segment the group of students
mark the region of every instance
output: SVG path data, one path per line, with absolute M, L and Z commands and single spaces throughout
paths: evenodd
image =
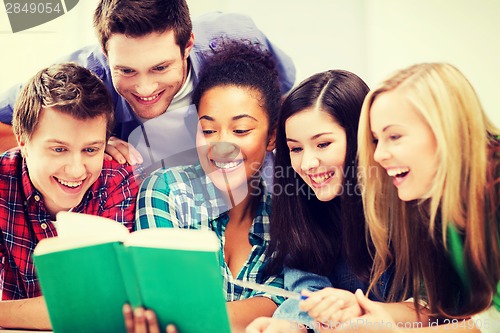
M 500 131 L 488 120 L 472 86 L 458 69 L 445 63 L 418 64 L 396 72 L 371 90 L 354 72 L 331 70 L 313 75 L 292 88 L 295 75 L 293 63 L 244 16 L 218 13 L 192 24 L 186 1 L 159 1 L 101 0 L 93 18 L 101 48 L 84 48 L 70 57 L 81 62 L 56 64 L 40 71 L 17 92 L 18 87 L 0 99 L 0 120 L 12 121 L 12 127 L 0 127 L 3 144 L 14 134 L 18 146 L 0 155 L 0 264 L 3 282 L 0 327 L 51 328 L 30 255 L 40 239 L 57 235 L 54 223 L 56 213 L 66 210 L 109 217 L 126 225 L 131 231 L 144 228 L 167 227 L 213 230 L 220 241 L 220 262 L 232 331 L 263 332 L 349 331 L 400 332 L 410 327 L 414 331 L 495 332 L 500 326 L 499 200 L 500 196 Z M 180 166 L 165 165 L 149 174 L 140 173 L 145 155 L 126 142 L 135 128 L 145 129 L 147 122 L 157 122 L 167 137 L 193 139 L 197 146 Z M 123 308 L 127 332 L 175 332 L 175 327 L 159 328 L 153 310 Z M 298 301 L 233 285 L 233 279 L 247 280 L 300 292 L 308 298 Z M 162 115 L 181 109 L 186 116 L 182 127 L 162 122 Z M 196 122 L 189 120 L 193 104 Z

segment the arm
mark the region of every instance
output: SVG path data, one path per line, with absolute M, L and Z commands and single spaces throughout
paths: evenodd
M 17 147 L 17 142 L 12 129 L 12 126 L 4 123 L 0 122 L 0 153 L 1 153 L 12 148 Z
M 291 291 L 299 293 L 305 290 L 315 291 L 332 286 L 330 280 L 326 277 L 292 268 L 285 267 L 283 272 L 284 278 L 284 288 Z M 272 317 L 277 318 L 295 321 L 306 325 L 314 323 L 314 319 L 309 316 L 307 312 L 300 309 L 299 306 L 299 300 L 286 299 L 279 307 Z
M 44 298 L 41 296 L 33 298 L 19 300 L 3 301 L 0 302 L 0 327 L 9 328 L 20 328 L 44 330 L 50 330 L 51 326 L 47 309 L 45 303 Z
M 231 330 L 233 333 L 244 332 L 247 325 L 256 318 L 261 316 L 270 317 L 278 306 L 270 299 L 266 297 L 261 297 L 257 296 L 242 300 L 235 301 L 227 303 L 228 314 L 231 326 Z
M 465 321 L 460 326 L 460 321 L 457 323 L 452 322 L 444 325 L 433 325 L 428 321 L 411 321 L 417 317 L 408 310 L 412 308 L 402 303 L 385 304 L 378 302 L 372 301 L 365 296 L 361 290 L 357 290 L 355 294 L 358 303 L 362 310 L 363 315 L 350 321 L 340 324 L 336 327 L 325 327 L 319 331 L 323 333 L 329 332 L 344 332 L 357 332 L 376 333 L 374 332 L 397 333 L 411 332 L 420 333 L 429 333 L 433 332 L 440 333 L 448 332 L 461 333 L 481 333 L 473 324 L 469 325 L 469 322 Z M 398 321 L 387 311 L 391 311 L 395 316 L 399 316 Z
M 228 314 L 231 326 L 231 332 L 236 333 L 244 332 L 247 325 L 254 319 L 260 316 L 271 316 L 276 308 L 276 304 L 268 298 L 264 297 L 254 297 L 248 299 L 230 302 L 227 305 Z M 154 311 L 138 308 L 133 310 L 127 303 L 123 308 L 123 311 L 127 333 L 158 333 L 161 331 Z M 178 332 L 173 325 L 169 325 L 164 329 L 168 333 Z

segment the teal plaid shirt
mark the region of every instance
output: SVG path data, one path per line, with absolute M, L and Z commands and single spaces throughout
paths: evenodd
M 239 272 L 237 277 L 233 277 L 231 272 L 224 259 L 225 230 L 229 219 L 227 212 L 229 207 L 215 186 L 204 172 L 199 163 L 195 165 L 185 166 L 157 170 L 144 180 L 141 186 L 137 202 L 136 225 L 136 230 L 159 227 L 170 227 L 211 230 L 215 232 L 220 241 L 219 257 L 221 270 L 224 281 L 224 291 L 226 295 L 226 301 L 232 301 L 246 299 L 255 296 L 263 296 L 272 299 L 278 306 L 283 302 L 283 298 L 234 285 L 231 281 L 235 278 L 283 288 L 283 275 L 263 279 L 263 271 L 266 261 L 265 251 L 269 242 L 269 218 L 271 211 L 271 196 L 267 191 L 263 179 L 260 185 L 260 189 L 262 194 L 255 218 L 249 232 L 249 239 L 252 249 L 246 262 Z

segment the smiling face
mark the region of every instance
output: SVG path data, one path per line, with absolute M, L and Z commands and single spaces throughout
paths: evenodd
M 370 118 L 371 130 L 376 143 L 376 147 L 373 159 L 382 166 L 393 180 L 393 184 L 397 187 L 399 198 L 404 201 L 427 198 L 438 166 L 438 160 L 436 152 L 437 148 L 435 137 L 430 127 L 421 114 L 405 97 L 402 91 L 397 89 L 379 94 L 374 101 L 370 110 Z
M 219 189 L 224 192 L 244 186 L 246 190 L 248 182 L 260 178 L 259 171 L 267 151 L 272 151 L 274 139 L 268 142 L 269 120 L 265 110 L 259 105 L 260 93 L 254 90 L 233 86 L 217 86 L 206 91 L 200 99 L 198 114 L 202 131 L 198 131 L 197 140 L 198 153 L 200 162 L 205 172 Z
M 186 79 L 188 71 L 187 60 L 194 41 L 193 34 L 187 45 L 183 56 L 176 42 L 173 29 L 162 33 L 152 33 L 142 37 L 131 37 L 121 34 L 113 34 L 106 43 L 107 57 L 111 71 L 113 84 L 117 92 L 124 97 L 138 116 L 144 119 L 151 119 L 157 117 L 166 111 L 176 93 L 180 90 Z
M 44 199 L 47 209 L 53 218 L 58 211 L 68 210 L 78 205 L 86 192 L 99 176 L 102 168 L 106 138 L 106 116 L 99 116 L 92 119 L 80 120 L 51 108 L 44 108 L 36 128 L 27 142 L 21 141 L 19 143 L 26 161 L 30 179 L 35 188 L 40 192 Z
M 343 172 L 346 153 L 346 134 L 344 128 L 339 125 L 331 115 L 326 112 L 313 108 L 296 113 L 287 119 L 285 123 L 285 128 L 287 143 L 290 153 L 290 158 L 293 169 L 315 193 L 316 197 L 321 201 L 329 201 L 342 193 L 343 179 Z

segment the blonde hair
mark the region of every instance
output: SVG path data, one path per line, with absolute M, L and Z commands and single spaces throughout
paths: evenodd
M 456 67 L 444 63 L 423 63 L 396 72 L 387 78 L 367 95 L 362 108 L 358 136 L 359 180 L 364 189 L 363 201 L 367 224 L 375 249 L 373 286 L 387 268 L 392 264 L 395 271 L 393 287 L 390 294 L 391 299 L 412 295 L 417 303 L 423 282 L 431 310 L 439 315 L 452 316 L 449 309 L 436 299 L 439 292 L 434 277 L 433 267 L 429 267 L 423 261 L 418 259 L 427 237 L 429 242 L 434 245 L 430 251 L 445 250 L 447 228 L 451 224 L 464 234 L 464 246 L 466 265 L 474 281 L 479 280 L 485 281 L 487 293 L 478 304 L 467 304 L 460 312 L 476 312 L 490 302 L 500 276 L 498 259 L 499 253 L 495 218 L 485 214 L 488 164 L 488 147 L 494 135 L 498 135 L 498 131 L 488 119 L 471 84 Z M 375 99 L 384 92 L 397 90 L 402 93 L 427 122 L 434 134 L 437 145 L 438 168 L 432 185 L 425 198 L 417 202 L 402 202 L 397 195 L 397 191 L 384 169 L 374 161 L 375 144 L 370 129 L 370 109 Z M 418 238 L 417 228 L 426 227 L 426 235 Z M 396 287 L 401 287 L 400 281 L 404 287 L 397 292 Z

